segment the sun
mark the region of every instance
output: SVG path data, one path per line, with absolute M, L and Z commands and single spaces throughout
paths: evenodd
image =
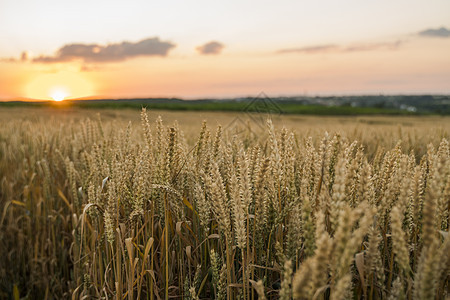
M 52 98 L 53 98 L 53 100 L 58 102 L 63 100 L 67 97 L 70 96 L 66 88 L 62 87 L 56 87 L 52 89 L 49 96 Z

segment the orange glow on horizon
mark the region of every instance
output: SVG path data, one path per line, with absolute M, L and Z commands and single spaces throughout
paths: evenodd
M 83 74 L 73 72 L 61 71 L 63 72 L 41 74 L 32 79 L 25 87 L 24 91 L 26 98 L 59 101 L 69 98 L 79 98 L 91 96 L 95 94 L 93 84 L 83 76 Z
M 380 49 L 357 51 L 341 51 L 321 53 L 290 53 L 284 54 L 259 51 L 251 54 L 246 53 L 228 52 L 220 55 L 206 57 L 199 55 L 184 56 L 176 55 L 164 58 L 138 58 L 112 63 L 100 63 L 84 66 L 75 61 L 57 64 L 40 64 L 28 62 L 18 63 L 0 62 L 0 101 L 20 99 L 32 101 L 36 100 L 101 99 L 159 97 L 176 97 L 188 99 L 206 98 L 251 97 L 263 91 L 270 96 L 372 94 L 402 94 L 433 93 L 446 94 L 450 93 L 448 82 L 450 77 L 448 50 L 450 46 L 450 39 L 442 40 L 429 40 L 416 39 L 404 43 L 397 49 Z

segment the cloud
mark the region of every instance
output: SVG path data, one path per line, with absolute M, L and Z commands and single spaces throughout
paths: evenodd
M 418 33 L 418 35 L 428 37 L 435 37 L 446 38 L 450 37 L 450 30 L 449 30 L 444 27 L 440 27 L 442 28 L 434 29 L 427 29 Z
M 28 61 L 29 57 L 28 58 L 28 54 L 25 50 L 23 53 L 22 51 L 20 58 L 8 57 L 10 58 L 0 58 L 0 62 L 16 63 L 17 62 L 24 62 Z
M 197 51 L 199 51 L 199 53 L 204 55 L 215 54 L 220 54 L 220 53 L 223 49 L 225 47 L 222 43 L 214 41 L 212 41 L 196 48 Z
M 10 63 L 14 63 L 19 61 L 18 59 L 11 57 L 7 58 L 0 58 L 0 62 Z
M 382 43 L 378 43 L 358 44 L 354 45 L 343 48 L 342 51 L 347 52 L 348 52 L 369 51 L 383 49 L 391 50 L 395 50 L 399 48 L 403 43 L 403 42 L 399 40 L 395 42 Z
M 28 61 L 28 53 L 25 51 L 21 53 L 21 59 L 19 60 L 23 61 L 21 62 Z
M 403 42 L 401 41 L 395 41 L 397 42 L 378 43 L 356 44 L 348 46 L 341 46 L 332 44 L 313 46 L 304 47 L 296 48 L 291 48 L 281 49 L 275 52 L 280 54 L 291 53 L 303 53 L 312 54 L 330 52 L 338 53 L 339 52 L 353 52 L 370 51 L 377 50 L 381 49 L 394 50 L 400 47 Z
M 104 67 L 100 67 L 97 63 L 96 65 L 83 64 L 80 68 L 80 72 L 90 72 L 99 71 L 104 69 Z
M 336 45 L 319 45 L 317 46 L 313 46 L 297 48 L 293 48 L 281 49 L 276 52 L 278 53 L 319 53 L 333 51 L 337 50 L 340 48 Z
M 159 38 L 155 37 L 142 40 L 136 43 L 126 42 L 105 45 L 93 44 L 69 44 L 60 48 L 54 56 L 40 56 L 33 59 L 33 62 L 42 63 L 49 63 L 66 62 L 74 60 L 81 60 L 88 63 L 96 62 L 97 63 L 122 61 L 131 58 L 141 56 L 167 56 L 169 50 L 175 47 L 175 45 L 169 42 L 160 41 Z

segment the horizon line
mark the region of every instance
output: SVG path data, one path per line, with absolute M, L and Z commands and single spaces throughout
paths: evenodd
M 253 98 L 257 98 L 261 95 L 271 98 L 310 98 L 333 97 L 341 98 L 342 97 L 371 97 L 380 96 L 387 97 L 410 96 L 450 96 L 450 93 L 341 93 L 308 94 L 282 95 L 270 96 L 264 92 L 260 92 L 254 95 L 211 97 L 190 97 L 168 96 L 148 96 L 126 97 L 100 96 L 92 96 L 72 98 L 63 99 L 62 101 L 57 101 L 50 99 L 43 99 L 22 97 L 0 98 L 0 102 L 59 102 L 82 101 L 111 100 L 109 101 L 122 100 L 155 100 L 159 99 L 170 100 L 193 101 L 206 100 L 232 100 Z

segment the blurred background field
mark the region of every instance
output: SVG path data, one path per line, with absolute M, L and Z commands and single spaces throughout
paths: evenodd
M 221 124 L 226 134 L 232 134 L 237 132 L 254 138 L 261 134 L 266 134 L 265 121 L 270 117 L 277 128 L 285 127 L 304 137 L 322 136 L 326 131 L 330 134 L 339 133 L 350 140 L 357 140 L 367 147 L 366 151 L 374 152 L 378 146 L 389 149 L 394 147 L 400 140 L 405 150 L 415 149 L 418 155 L 425 153 L 427 144 L 434 141 L 439 141 L 443 138 L 449 138 L 450 130 L 450 116 L 444 116 L 370 115 L 334 116 L 323 116 L 288 114 L 273 114 L 242 112 L 200 111 L 191 111 L 155 110 L 150 109 L 146 111 L 153 122 L 160 115 L 165 125 L 172 125 L 176 120 L 190 144 L 194 142 L 203 121 L 213 128 Z M 4 125 L 12 121 L 28 121 L 34 123 L 47 122 L 59 124 L 67 122 L 79 122 L 88 118 L 95 120 L 99 117 L 105 122 L 121 123 L 123 129 L 129 121 L 134 125 L 139 126 L 140 122 L 139 110 L 133 109 L 93 109 L 54 107 L 11 107 L 0 109 L 0 124 Z

